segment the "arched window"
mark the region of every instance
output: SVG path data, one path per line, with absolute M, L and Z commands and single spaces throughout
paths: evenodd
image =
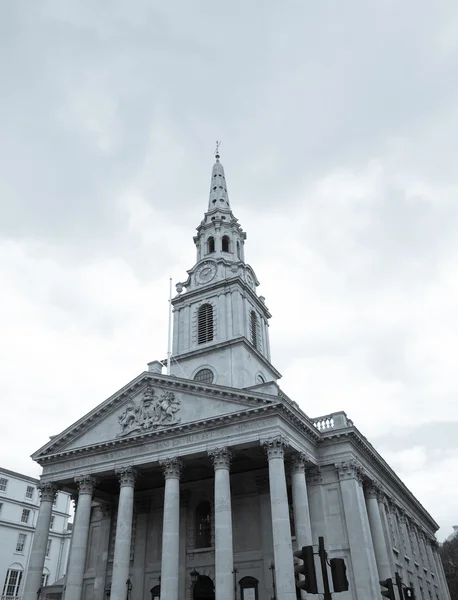
M 213 372 L 209 369 L 208 368 L 204 368 L 204 369 L 199 370 L 194 377 L 194 380 L 199 382 L 206 383 L 212 383 L 214 378 Z
M 241 598 L 245 598 L 249 597 L 254 599 L 252 600 L 258 600 L 258 580 L 255 578 L 250 576 L 246 576 L 239 580 L 240 590 L 240 594 Z
M 258 349 L 258 318 L 255 312 L 256 311 L 251 311 L 250 316 L 250 327 L 251 341 L 254 347 Z
M 224 235 L 222 239 L 222 251 L 225 252 L 229 252 L 230 244 L 230 240 L 228 236 L 226 235 Z
M 193 594 L 193 600 L 214 600 L 215 596 L 215 590 L 213 582 L 210 577 L 203 575 L 199 575 L 197 581 L 194 585 Z
M 207 241 L 207 246 L 208 252 L 206 253 L 211 253 L 215 252 L 215 242 L 214 237 L 209 237 Z
M 214 337 L 213 326 L 213 307 L 209 304 L 204 304 L 199 307 L 198 312 L 198 327 L 197 325 L 198 333 L 198 344 L 200 344 L 212 341 Z
M 13 563 L 8 569 L 6 575 L 3 588 L 2 597 L 6 596 L 10 596 L 15 597 L 19 596 L 19 592 L 21 584 L 23 572 L 23 566 L 19 563 Z
M 264 377 L 260 374 L 259 373 L 256 377 L 256 382 L 257 384 L 261 384 L 265 383 L 265 381 Z
M 211 506 L 209 501 L 202 501 L 197 505 L 195 513 L 195 548 L 211 548 Z
M 151 589 L 151 600 L 160 600 L 160 585 L 157 585 Z

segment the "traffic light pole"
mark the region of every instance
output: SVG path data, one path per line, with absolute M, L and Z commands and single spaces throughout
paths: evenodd
M 320 560 L 323 580 L 324 592 L 323 600 L 332 600 L 332 596 L 330 591 L 328 575 L 327 566 L 327 554 L 325 550 L 324 543 L 324 537 L 319 537 L 319 550 L 318 552 Z

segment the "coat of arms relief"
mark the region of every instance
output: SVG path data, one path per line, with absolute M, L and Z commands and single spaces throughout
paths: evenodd
M 131 398 L 127 403 L 125 409 L 118 417 L 118 419 L 121 430 L 116 436 L 119 437 L 151 430 L 159 427 L 163 427 L 179 423 L 181 419 L 177 414 L 181 404 L 180 400 L 176 398 L 174 393 L 169 391 L 164 391 L 158 399 L 155 395 L 155 390 L 149 386 L 145 389 L 141 403 L 137 406 Z

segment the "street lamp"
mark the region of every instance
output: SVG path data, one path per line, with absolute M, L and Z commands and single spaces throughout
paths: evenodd
M 190 574 L 191 578 L 191 582 L 194 584 L 198 581 L 200 574 L 196 569 L 193 569 Z
M 132 587 L 132 583 L 129 577 L 126 582 L 127 589 L 127 593 L 126 596 L 127 600 L 130 600 L 131 596 Z
M 275 566 L 273 562 L 271 562 L 269 567 L 269 571 L 270 569 L 272 573 L 272 581 L 273 595 L 272 600 L 277 600 L 276 591 L 276 587 L 275 570 Z
M 237 600 L 237 587 L 236 576 L 239 571 L 235 566 L 232 572 L 233 574 L 234 593 L 234 600 Z

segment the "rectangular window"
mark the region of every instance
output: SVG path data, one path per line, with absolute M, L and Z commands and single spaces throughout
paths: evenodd
M 4 478 L 0 478 L 0 491 L 6 491 L 7 487 L 8 479 Z
M 53 502 L 53 506 L 56 506 L 57 500 L 57 494 L 54 498 Z
M 51 515 L 50 525 L 50 529 L 53 529 L 54 525 L 55 518 L 54 514 L 52 517 Z
M 42 576 L 41 583 L 41 587 L 45 587 L 47 585 L 48 577 L 49 579 L 49 574 L 47 573 L 43 573 Z
M 0 516 L 1 516 L 3 505 L 3 503 L 0 503 Z
M 34 489 L 34 487 L 32 486 L 27 486 L 26 497 L 28 499 L 33 499 Z
M 20 533 L 18 537 L 18 539 L 16 547 L 16 552 L 23 553 L 26 540 L 26 534 Z
M 22 571 L 13 569 L 9 569 L 7 572 L 3 588 L 3 596 L 13 597 L 17 597 L 19 594 L 19 590 L 21 582 L 22 576 Z
M 30 510 L 28 509 L 23 509 L 21 518 L 21 522 L 26 523 L 28 523 L 30 515 Z
M 49 558 L 51 550 L 52 540 L 48 538 L 46 550 L 46 554 L 45 557 L 48 558 Z

